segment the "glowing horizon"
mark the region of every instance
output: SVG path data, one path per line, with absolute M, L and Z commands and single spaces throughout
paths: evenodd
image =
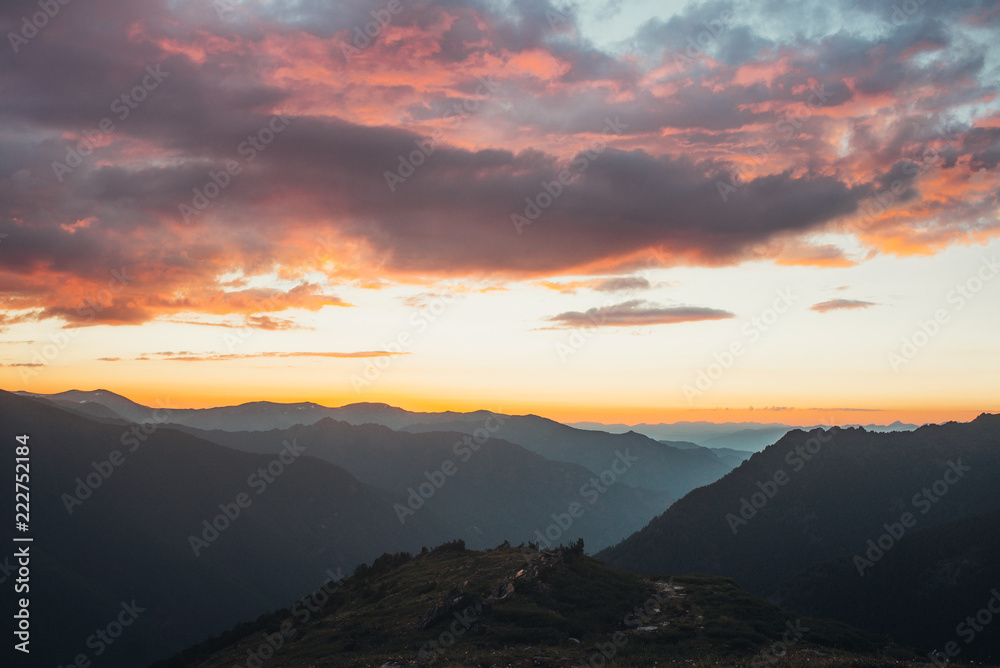
M 1000 408 L 1000 312 L 1000 53 L 997 10 L 925 2 L 905 11 L 877 3 L 858 8 L 812 2 L 759 6 L 743 2 L 417 2 L 301 3 L 293 13 L 276 4 L 104 0 L 68 8 L 27 38 L 18 9 L 0 8 L 0 29 L 14 36 L 0 60 L 0 79 L 10 93 L 0 104 L 0 388 L 43 393 L 102 387 L 140 401 L 162 399 L 197 408 L 261 400 L 341 405 L 369 400 L 419 410 L 499 410 L 594 422 L 751 421 L 797 424 L 965 421 Z
M 597 405 L 564 405 L 548 402 L 533 403 L 480 401 L 476 399 L 407 397 L 403 396 L 367 397 L 359 400 L 349 395 L 337 395 L 324 397 L 302 394 L 263 396 L 241 393 L 224 396 L 214 394 L 204 395 L 181 394 L 176 396 L 168 392 L 137 389 L 132 393 L 123 392 L 111 387 L 94 387 L 37 388 L 29 391 L 41 394 L 55 394 L 70 390 L 106 390 L 147 406 L 167 406 L 178 409 L 234 406 L 261 401 L 286 404 L 311 403 L 333 408 L 359 403 L 381 403 L 415 412 L 468 412 L 483 410 L 515 415 L 537 415 L 565 423 L 592 422 L 608 425 L 619 424 L 633 425 L 684 422 L 746 422 L 787 424 L 794 427 L 822 425 L 868 424 L 887 425 L 897 421 L 917 425 L 941 423 L 951 421 L 968 422 L 983 414 L 997 411 L 933 407 L 872 408 L 868 409 L 768 406 L 690 408 L 642 406 L 608 410 Z

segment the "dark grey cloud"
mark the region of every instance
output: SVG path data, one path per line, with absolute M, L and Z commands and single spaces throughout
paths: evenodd
M 975 171 L 982 169 L 990 171 L 996 169 L 1000 161 L 1000 128 L 995 127 L 987 128 L 974 128 L 964 135 L 962 139 L 963 147 L 971 153 L 971 168 Z
M 585 312 L 574 311 L 566 312 L 548 318 L 549 321 L 557 323 L 561 326 L 570 328 L 581 327 L 646 326 L 734 318 L 734 314 L 724 310 L 701 307 L 686 306 L 666 307 L 639 300 L 632 300 L 620 304 L 589 309 Z
M 591 286 L 593 290 L 601 292 L 619 292 L 637 290 L 646 290 L 652 287 L 650 283 L 647 279 L 640 276 L 622 276 L 603 279 L 595 283 Z
M 848 186 L 830 175 L 785 173 L 749 181 L 723 202 L 717 184 L 731 181 L 726 165 L 654 156 L 641 150 L 582 153 L 567 163 L 537 151 L 462 150 L 441 144 L 409 180 L 390 192 L 383 174 L 399 166 L 398 155 L 411 153 L 419 136 L 398 129 L 364 127 L 332 119 L 298 118 L 251 168 L 234 178 L 205 215 L 196 217 L 197 225 L 239 223 L 241 232 L 230 239 L 248 256 L 272 256 L 283 237 L 271 220 L 297 218 L 306 226 L 336 209 L 349 219 L 340 229 L 385 251 L 389 266 L 401 270 L 509 271 L 538 274 L 666 243 L 678 256 L 690 254 L 709 262 L 732 261 L 753 245 L 784 231 L 808 231 L 853 210 L 869 189 Z M 122 264 L 151 262 L 191 268 L 199 264 L 196 256 L 176 254 L 175 244 L 137 247 L 126 240 L 132 230 L 146 229 L 151 238 L 170 239 L 170 225 L 181 225 L 178 204 L 192 201 L 192 193 L 235 156 L 237 143 L 267 123 L 267 116 L 245 116 L 201 146 L 198 155 L 174 165 L 131 167 L 86 165 L 50 201 L 46 218 L 28 230 L 0 222 L 0 230 L 12 234 L 7 243 L 18 250 L 16 264 L 26 267 L 44 257 L 47 264 L 96 276 Z M 518 234 L 511 215 L 524 215 L 528 200 L 545 202 L 544 184 L 556 183 L 562 170 L 573 171 L 572 180 L 532 224 Z M 19 192 L 0 212 L 0 221 L 31 214 L 32 200 L 54 191 L 45 181 Z M 84 218 L 94 218 L 92 225 L 69 234 L 63 225 Z M 219 238 L 198 250 L 207 257 L 224 250 Z

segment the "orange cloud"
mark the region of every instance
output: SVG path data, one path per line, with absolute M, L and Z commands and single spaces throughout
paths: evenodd
M 834 310 L 855 309 L 862 309 L 877 305 L 873 302 L 863 301 L 859 300 L 839 299 L 834 299 L 812 305 L 810 309 L 822 313 Z
M 370 358 L 387 357 L 412 354 L 405 352 L 373 351 L 362 351 L 360 352 L 269 352 L 242 354 L 223 354 L 217 353 L 197 354 L 190 352 L 166 352 L 152 353 L 135 359 L 139 361 L 147 361 L 155 359 L 173 361 L 193 362 L 216 361 L 227 361 L 243 359 L 307 357 L 334 358 Z M 101 361 L 124 361 L 119 358 L 101 358 Z
M 838 268 L 853 266 L 857 263 L 844 255 L 843 250 L 833 245 L 826 245 L 818 246 L 802 244 L 791 244 L 783 247 L 775 259 L 776 264 L 784 266 L 808 266 Z

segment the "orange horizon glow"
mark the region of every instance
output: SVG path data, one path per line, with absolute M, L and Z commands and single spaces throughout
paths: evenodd
M 70 390 L 106 390 L 147 406 L 165 406 L 178 409 L 199 409 L 232 406 L 261 401 L 284 404 L 313 403 L 332 408 L 361 403 L 385 404 L 413 412 L 468 412 L 483 410 L 512 415 L 536 415 L 564 423 L 585 422 L 628 425 L 685 422 L 746 422 L 786 424 L 795 427 L 823 424 L 870 424 L 887 425 L 896 421 L 918 425 L 950 422 L 968 422 L 985 413 L 1000 413 L 1000 406 L 977 408 L 955 407 L 895 407 L 885 406 L 845 409 L 813 407 L 756 407 L 742 406 L 702 408 L 662 406 L 610 407 L 584 404 L 534 403 L 515 401 L 499 397 L 494 401 L 444 397 L 420 397 L 374 392 L 360 397 L 352 393 L 333 394 L 242 390 L 223 393 L 194 393 L 159 392 L 144 386 L 124 387 L 109 386 L 71 387 L 47 383 L 26 391 L 39 394 L 55 394 Z M 20 387 L 7 391 L 21 391 Z

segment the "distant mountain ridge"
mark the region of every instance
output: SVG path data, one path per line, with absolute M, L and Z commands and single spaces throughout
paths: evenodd
M 833 425 L 814 425 L 805 427 L 774 423 L 736 422 L 717 423 L 701 421 L 680 421 L 673 423 L 664 423 L 652 424 L 642 423 L 633 425 L 617 424 L 606 424 L 595 422 L 577 422 L 568 424 L 577 428 L 602 430 L 614 433 L 623 433 L 627 431 L 635 431 L 659 440 L 687 441 L 694 442 L 705 447 L 718 448 L 731 448 L 742 451 L 757 452 L 781 438 L 787 432 L 796 429 L 808 431 L 818 428 L 827 429 Z M 888 425 L 877 425 L 871 424 L 862 426 L 868 431 L 882 432 L 889 431 L 912 431 L 919 426 L 896 421 Z M 842 428 L 861 426 L 857 424 L 841 425 Z
M 452 412 L 438 413 L 417 413 L 380 403 L 356 403 L 337 408 L 326 407 L 312 402 L 286 403 L 255 401 L 238 405 L 199 409 L 169 408 L 171 422 L 206 430 L 253 431 L 285 428 L 301 424 L 312 424 L 327 417 L 355 424 L 374 423 L 397 429 L 418 421 L 448 421 L 465 414 Z M 156 419 L 158 407 L 145 406 L 107 390 L 82 391 L 72 390 L 50 395 L 24 392 L 16 393 L 70 405 L 101 404 L 124 418 L 134 422 L 152 421 Z
M 607 469 L 616 452 L 628 450 L 638 463 L 622 475 L 622 480 L 632 486 L 666 492 L 677 498 L 696 488 L 718 479 L 734 467 L 722 461 L 715 454 L 703 449 L 682 449 L 659 442 L 637 433 L 614 434 L 598 431 L 577 429 L 545 418 L 531 415 L 527 416 L 506 416 L 496 435 L 519 444 L 549 459 L 576 463 L 599 475 Z M 465 418 L 458 421 L 407 425 L 403 431 L 426 432 L 446 429 L 471 434 L 481 427 L 478 421 Z
M 198 409 L 172 409 L 173 421 L 200 429 L 240 431 L 265 430 L 313 423 L 327 417 L 353 424 L 375 423 L 397 430 L 413 425 L 484 419 L 490 411 L 454 412 L 415 412 L 377 402 L 362 402 L 336 407 L 327 407 L 312 402 L 282 403 L 256 401 L 238 405 Z M 792 429 L 827 428 L 831 425 L 799 427 L 776 423 L 735 422 L 722 423 L 682 421 L 671 423 L 625 425 L 590 422 L 565 423 L 571 428 L 619 434 L 633 431 L 660 441 L 685 441 L 712 448 L 730 447 L 737 450 L 756 451 L 772 443 Z M 106 390 L 81 391 L 72 390 L 55 394 L 18 393 L 60 402 L 101 404 L 130 420 L 137 422 L 153 419 L 153 409 Z M 863 425 L 867 431 L 896 431 L 916 429 L 918 425 L 908 424 L 897 421 L 889 425 Z M 862 425 L 840 425 L 845 427 Z
M 685 449 L 704 450 L 711 453 L 731 468 L 736 468 L 745 460 L 752 456 L 753 452 L 744 450 L 738 450 L 724 447 L 718 448 L 701 446 L 694 443 L 683 441 L 676 441 L 660 440 L 659 442 L 669 446 L 681 449 Z
M 74 390 L 53 395 L 28 395 L 56 402 L 78 413 L 83 405 L 102 404 L 128 419 L 136 422 L 164 420 L 200 430 L 240 432 L 288 429 L 298 425 L 311 425 L 327 418 L 355 425 L 378 424 L 394 430 L 411 432 L 454 431 L 468 434 L 475 433 L 493 413 L 483 410 L 461 413 L 449 411 L 437 413 L 413 412 L 381 403 L 359 403 L 336 408 L 324 407 L 314 403 L 278 404 L 271 402 L 251 402 L 237 406 L 200 409 L 179 409 L 159 410 L 138 404 L 106 390 L 83 392 Z M 598 475 L 602 474 L 616 457 L 616 451 L 629 448 L 642 463 L 626 472 L 620 480 L 631 486 L 666 493 L 675 500 L 695 488 L 716 480 L 738 464 L 738 458 L 719 456 L 709 449 L 683 449 L 664 444 L 638 433 L 618 434 L 578 429 L 535 415 L 518 416 L 504 415 L 505 421 L 495 436 L 519 445 L 548 459 L 578 464 Z
M 250 432 L 208 431 L 179 427 L 200 438 L 240 450 L 262 453 L 276 453 L 286 439 L 312 443 L 310 454 L 342 467 L 364 483 L 410 498 L 396 514 L 405 522 L 414 513 L 430 511 L 456 528 L 455 538 L 462 538 L 471 546 L 484 547 L 505 541 L 537 541 L 536 531 L 544 532 L 554 523 L 553 516 L 564 516 L 571 504 L 579 504 L 584 510 L 565 530 L 559 527 L 555 545 L 582 537 L 598 550 L 639 529 L 678 497 L 662 490 L 643 489 L 628 485 L 631 466 L 619 465 L 610 485 L 605 485 L 590 470 L 571 462 L 548 459 L 519 445 L 499 438 L 503 426 L 491 421 L 488 438 L 463 440 L 463 433 L 451 431 L 405 432 L 374 424 L 354 425 L 326 418 L 318 422 L 279 430 Z M 603 470 L 613 467 L 617 456 L 610 450 L 602 461 Z

